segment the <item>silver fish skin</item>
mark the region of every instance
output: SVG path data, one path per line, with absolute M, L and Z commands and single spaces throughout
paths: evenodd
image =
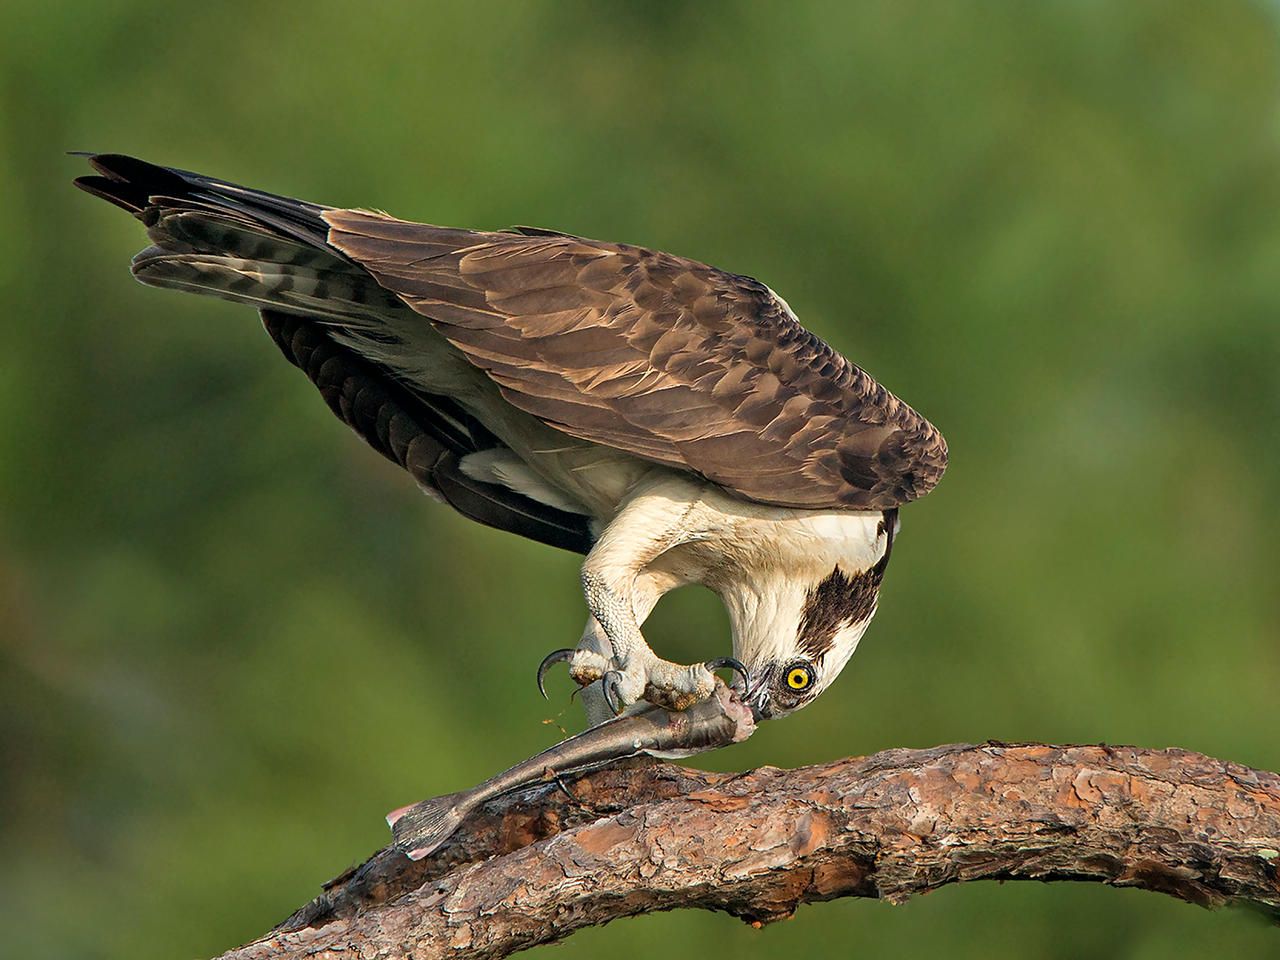
M 678 712 L 654 706 L 609 720 L 567 739 L 468 790 L 426 800 L 392 811 L 387 817 L 396 844 L 413 860 L 422 859 L 438 849 L 478 807 L 486 802 L 519 789 L 557 777 L 645 753 L 667 756 L 686 756 L 745 740 L 756 728 L 750 709 L 719 680 L 711 698 Z

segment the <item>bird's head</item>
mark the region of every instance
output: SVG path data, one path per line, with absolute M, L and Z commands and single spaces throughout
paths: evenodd
M 851 657 L 874 614 L 896 522 L 895 516 L 880 535 L 877 557 L 872 561 L 865 554 L 814 568 L 808 576 L 799 576 L 790 568 L 772 583 L 740 588 L 736 597 L 726 597 L 734 632 L 734 652 L 751 674 L 743 696 L 758 721 L 787 715 L 811 703 L 834 681 Z

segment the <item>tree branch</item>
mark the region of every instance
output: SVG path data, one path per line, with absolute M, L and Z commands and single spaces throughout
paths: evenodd
M 982 879 L 1089 880 L 1162 892 L 1204 906 L 1248 904 L 1280 922 L 1280 776 L 1181 750 L 1148 750 L 1126 747 L 991 743 L 882 753 L 789 771 L 766 767 L 740 775 L 707 773 L 645 759 L 619 764 L 565 783 L 539 786 L 490 804 L 436 854 L 416 864 L 390 848 L 326 885 L 325 892 L 264 938 L 225 954 L 223 960 L 277 960 L 296 957 L 500 957 L 620 917 L 681 907 L 721 910 L 756 924 L 787 918 L 803 903 L 849 896 L 878 897 L 894 903 L 956 881 Z

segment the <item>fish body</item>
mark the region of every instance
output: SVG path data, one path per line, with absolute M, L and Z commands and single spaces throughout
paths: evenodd
M 421 859 L 438 849 L 474 811 L 486 802 L 525 787 L 644 753 L 666 757 L 687 756 L 747 739 L 756 727 L 750 709 L 719 680 L 713 696 L 680 712 L 652 706 L 610 720 L 569 738 L 508 769 L 473 788 L 399 808 L 386 816 L 397 845 L 412 859 Z

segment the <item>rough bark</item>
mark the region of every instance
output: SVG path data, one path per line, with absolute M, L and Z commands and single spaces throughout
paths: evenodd
M 1090 880 L 1157 891 L 1208 907 L 1242 903 L 1280 921 L 1280 776 L 1182 750 L 988 743 L 893 751 L 795 770 L 764 768 L 737 775 L 702 772 L 646 759 L 624 763 L 560 784 L 543 785 L 490 804 L 435 855 L 416 864 L 390 848 L 327 884 L 323 893 L 266 937 L 224 955 L 225 960 L 307 957 L 379 958 L 500 957 L 616 918 L 684 906 L 720 910 L 756 924 L 787 918 L 803 903 L 847 896 L 879 897 L 895 903 L 953 882 L 981 879 Z

